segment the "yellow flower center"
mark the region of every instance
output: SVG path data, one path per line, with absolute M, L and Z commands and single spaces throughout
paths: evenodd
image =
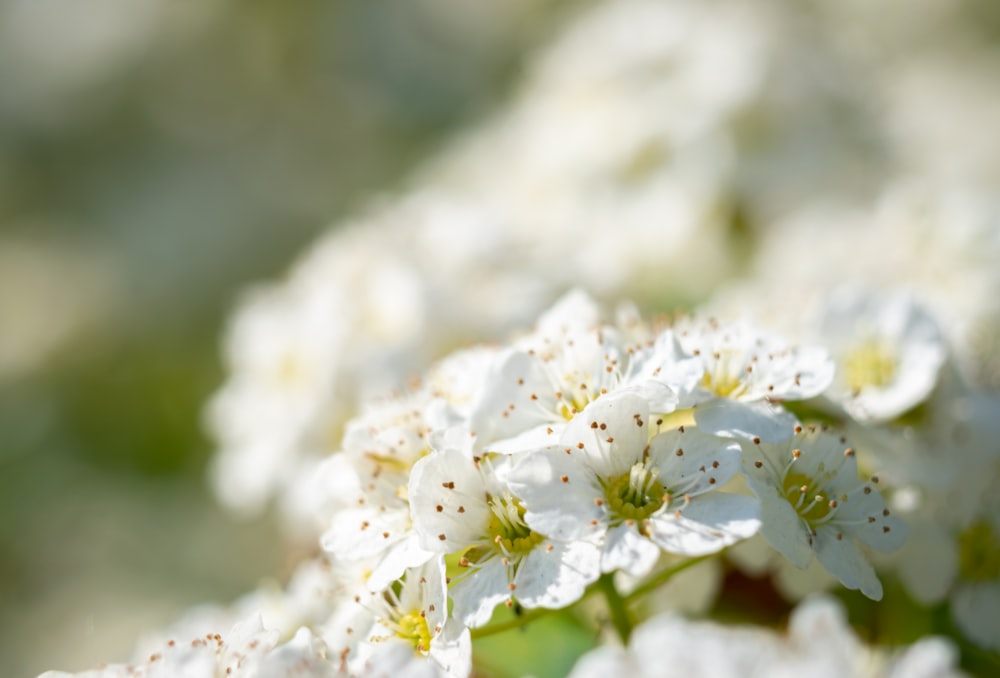
M 846 355 L 843 363 L 844 377 L 847 384 L 853 392 L 858 393 L 867 387 L 880 388 L 887 386 L 894 380 L 897 370 L 897 361 L 895 353 L 887 343 L 874 340 L 869 340 L 856 347 Z
M 481 545 L 469 549 L 464 553 L 464 557 L 475 564 L 495 552 L 505 557 L 525 555 L 546 538 L 542 535 L 533 531 L 528 527 L 523 518 L 525 510 L 520 501 L 505 492 L 503 496 L 489 497 L 488 502 L 491 512 L 488 534 L 492 537 L 492 545 Z
M 701 386 L 721 397 L 729 397 L 742 386 L 741 380 L 733 375 L 726 373 L 712 374 L 706 371 L 702 379 Z
M 605 484 L 605 495 L 609 510 L 616 519 L 641 521 L 649 517 L 669 501 L 669 496 L 662 484 L 657 480 L 658 469 L 648 466 L 643 462 L 637 462 L 628 472 L 608 480 Z
M 788 473 L 785 477 L 783 484 L 784 495 L 802 518 L 810 524 L 827 518 L 836 503 L 831 503 L 830 499 L 818 485 L 815 480 L 802 473 Z
M 397 623 L 398 628 L 396 634 L 398 637 L 410 642 L 418 653 L 425 655 L 429 653 L 432 636 L 426 618 L 417 611 L 413 611 L 401 617 Z
M 958 544 L 959 548 L 959 566 L 961 577 L 969 581 L 990 581 L 1000 578 L 1000 539 L 990 525 L 984 522 L 973 524 L 959 536 Z

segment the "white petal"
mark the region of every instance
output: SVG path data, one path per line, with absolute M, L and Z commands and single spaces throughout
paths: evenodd
M 748 482 L 760 501 L 761 513 L 761 522 L 760 533 L 770 545 L 791 561 L 795 565 L 800 568 L 807 568 L 813 557 L 813 551 L 809 543 L 809 536 L 799 516 L 794 509 L 775 487 L 766 480 L 752 475 L 748 475 Z
M 961 586 L 953 595 L 951 601 L 951 611 L 956 624 L 968 638 L 978 645 L 996 651 L 1000 651 L 1000 584 L 994 581 L 983 584 Z
M 496 606 L 511 597 L 512 593 L 509 587 L 508 566 L 504 565 L 499 557 L 492 557 L 475 570 L 471 571 L 451 587 L 450 594 L 454 602 L 453 616 L 465 625 L 471 627 L 478 627 L 488 622 Z
M 660 548 L 648 539 L 640 535 L 635 527 L 624 523 L 609 529 L 605 541 L 601 564 L 602 572 L 611 572 L 620 569 L 635 577 L 642 577 L 650 571 L 660 556 Z
M 829 573 L 836 577 L 849 589 L 858 589 L 865 595 L 874 600 L 881 600 L 883 592 L 882 586 L 872 566 L 854 542 L 847 538 L 836 540 L 835 529 L 817 529 L 817 535 L 813 537 L 813 547 L 820 562 Z
M 695 407 L 695 419 L 699 428 L 706 432 L 724 436 L 751 439 L 758 437 L 766 442 L 777 443 L 786 440 L 790 437 L 797 422 L 794 416 L 782 408 L 763 402 L 747 403 L 726 399 L 717 399 Z
M 580 450 L 586 457 L 591 468 L 601 477 L 612 477 L 625 472 L 640 459 L 648 441 L 649 405 L 644 399 L 632 394 L 623 394 L 602 397 L 591 403 L 570 422 L 559 443 L 574 451 Z
M 526 523 L 534 530 L 544 535 L 561 540 L 575 540 L 602 532 L 607 523 L 607 509 L 594 501 L 603 498 L 604 494 L 589 468 L 583 464 L 582 454 L 573 448 L 569 455 L 561 448 L 549 448 L 520 457 L 508 477 L 508 483 L 513 493 L 521 499 L 526 510 L 524 517 Z
M 694 427 L 685 427 L 683 432 L 679 429 L 665 432 L 654 437 L 650 443 L 650 455 L 660 472 L 659 480 L 670 492 L 696 495 L 721 487 L 740 471 L 742 456 L 741 449 L 736 442 L 705 433 Z
M 697 556 L 714 553 L 735 542 L 749 537 L 756 533 L 760 526 L 760 505 L 753 497 L 715 492 L 695 498 L 677 517 L 668 511 L 655 516 L 649 520 L 650 538 L 665 551 L 682 555 Z
M 420 537 L 420 543 L 423 548 L 436 552 L 452 552 L 466 547 L 480 538 L 486 531 L 491 516 L 485 502 L 485 486 L 482 476 L 468 457 L 455 449 L 429 454 L 412 467 L 408 489 L 413 525 Z
M 534 548 L 519 565 L 515 580 L 517 587 L 515 595 L 526 609 L 540 607 L 558 609 L 570 605 L 581 597 L 589 584 L 593 583 L 600 575 L 600 550 L 596 544 L 586 541 L 563 542 L 547 541 Z

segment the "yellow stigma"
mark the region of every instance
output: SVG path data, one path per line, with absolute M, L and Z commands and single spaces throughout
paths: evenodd
M 411 643 L 416 651 L 421 654 L 425 655 L 429 653 L 432 636 L 425 617 L 420 614 L 420 612 L 414 611 L 403 616 L 397 621 L 398 629 L 395 635 Z
M 996 580 L 1000 575 L 1000 539 L 990 525 L 984 522 L 980 522 L 971 526 L 960 535 L 958 540 L 959 552 L 959 567 L 962 578 L 969 581 L 985 581 Z
M 832 509 L 829 497 L 825 495 L 812 478 L 802 473 L 790 473 L 785 476 L 783 487 L 784 495 L 802 518 L 810 523 L 823 520 L 827 517 Z
M 896 375 L 897 367 L 897 361 L 895 353 L 889 344 L 875 340 L 869 340 L 856 347 L 846 355 L 843 362 L 844 378 L 852 392 L 857 393 L 868 387 L 881 388 L 891 384 Z

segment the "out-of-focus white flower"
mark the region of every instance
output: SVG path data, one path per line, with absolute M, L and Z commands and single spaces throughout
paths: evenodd
M 570 678 L 587 678 L 612 675 L 627 675 L 641 678 L 668 675 L 721 678 L 778 676 L 785 677 L 808 675 L 823 678 L 903 678 L 911 676 L 959 676 L 956 649 L 943 639 L 927 638 L 895 652 L 863 645 L 851 629 L 839 604 L 829 598 L 815 598 L 801 604 L 792 614 L 787 634 L 780 635 L 769 629 L 748 626 L 726 627 L 710 622 L 689 622 L 672 615 L 655 616 L 634 630 L 628 648 L 604 647 L 590 652 L 578 661 Z
M 846 446 L 846 439 L 813 426 L 798 427 L 785 443 L 776 444 L 763 441 L 759 438 L 743 442 L 743 466 L 749 485 L 761 502 L 762 523 L 760 532 L 768 542 L 798 567 L 806 568 L 815 555 L 827 570 L 849 588 L 858 589 L 876 601 L 882 597 L 882 587 L 873 569 L 860 548 L 862 544 L 881 551 L 898 549 L 905 537 L 905 526 L 891 514 L 876 487 L 876 476 L 870 482 L 859 479 L 855 450 Z
M 78 678 L 217 678 L 221 676 L 237 678 L 329 678 L 338 675 L 336 668 L 328 659 L 323 641 L 306 628 L 299 629 L 290 641 L 279 645 L 278 631 L 265 629 L 258 614 L 236 624 L 228 634 L 209 633 L 195 638 L 181 641 L 169 640 L 143 660 L 129 665 L 111 665 L 98 669 L 77 674 L 50 672 L 43 674 L 46 678 L 70 678 L 73 674 Z
M 836 379 L 826 395 L 839 404 L 854 418 L 861 421 L 884 421 L 898 416 L 925 400 L 937 382 L 938 372 L 946 357 L 944 337 L 933 318 L 908 295 L 880 295 L 870 290 L 842 288 L 828 299 L 817 325 L 816 334 L 832 352 L 837 363 Z

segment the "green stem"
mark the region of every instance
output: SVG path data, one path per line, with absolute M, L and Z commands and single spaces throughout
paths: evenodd
M 711 554 L 709 555 L 691 558 L 661 572 L 645 583 L 635 589 L 624 598 L 625 602 L 631 602 L 636 599 L 657 588 L 675 575 L 718 554 Z
M 612 623 L 623 643 L 627 644 L 633 626 L 626 606 L 626 599 L 622 597 L 615 587 L 612 572 L 601 576 L 597 582 L 604 595 L 608 605 Z

